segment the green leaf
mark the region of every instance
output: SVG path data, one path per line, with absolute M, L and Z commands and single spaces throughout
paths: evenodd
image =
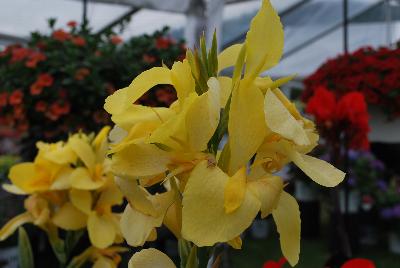
M 178 242 L 178 247 L 180 259 L 180 266 L 181 268 L 185 268 L 190 252 L 190 242 L 183 239 L 179 239 Z
M 197 246 L 195 245 L 193 245 L 190 252 L 185 268 L 198 268 L 199 266 L 199 264 L 197 256 Z
M 18 244 L 19 252 L 18 257 L 19 267 L 22 268 L 33 268 L 34 266 L 34 261 L 33 256 L 32 249 L 29 238 L 24 228 L 23 227 L 19 227 L 18 234 L 19 235 L 18 240 Z
M 85 231 L 83 228 L 82 230 L 74 231 L 68 231 L 66 235 L 65 242 L 65 251 L 68 258 L 72 252 L 72 251 L 75 247 L 81 238 Z
M 67 261 L 67 255 L 66 253 L 64 240 L 63 240 L 58 237 L 58 231 L 56 227 L 54 228 L 49 228 L 51 229 L 47 231 L 49 241 L 54 253 L 58 260 L 61 265 L 65 265 Z

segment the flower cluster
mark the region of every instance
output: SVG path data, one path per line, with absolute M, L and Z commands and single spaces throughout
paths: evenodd
M 306 103 L 306 112 L 314 116 L 318 127 L 324 137 L 332 141 L 338 140 L 344 132 L 349 148 L 356 149 L 369 149 L 368 133 L 370 129 L 368 121 L 369 117 L 366 103 L 362 94 L 358 92 L 350 92 L 343 95 L 339 98 L 336 97 L 334 93 L 328 90 L 324 87 L 318 87 L 313 93 Z
M 268 0 L 263 0 L 261 9 L 252 21 L 244 43 L 231 46 L 217 55 L 217 42 L 214 36 L 211 49 L 207 50 L 204 38 L 200 40 L 200 51 L 187 51 L 186 58 L 173 64 L 172 68 L 155 67 L 138 75 L 129 86 L 117 91 L 106 99 L 105 108 L 116 125 L 110 134 L 111 144 L 111 169 L 121 190 L 129 201 L 121 217 L 121 232 L 130 246 L 141 246 L 148 240 L 154 238 L 158 227 L 165 225 L 179 239 L 182 267 L 195 267 L 197 247 L 213 246 L 219 243 L 227 243 L 237 249 L 243 244 L 240 235 L 248 228 L 260 211 L 262 219 L 272 214 L 279 233 L 282 253 L 292 266 L 298 262 L 300 249 L 300 211 L 296 200 L 286 192 L 283 180 L 274 174 L 292 161 L 296 165 L 318 184 L 329 187 L 335 186 L 343 180 L 345 174 L 326 162 L 307 155 L 317 144 L 319 138 L 313 122 L 303 117 L 294 106 L 278 88 L 291 77 L 274 81 L 269 77 L 260 77 L 260 75 L 277 64 L 282 56 L 284 36 L 282 23 Z M 152 107 L 135 104 L 140 97 L 153 87 L 159 85 L 172 85 L 176 91 L 178 99 L 168 107 Z M 175 267 L 172 261 L 163 253 L 154 249 L 145 249 L 134 255 L 130 261 L 129 267 Z M 221 76 L 221 71 L 234 65 L 233 77 Z M 164 185 L 155 193 L 153 185 Z M 227 133 L 227 143 L 220 142 Z
M 52 141 L 62 138 L 66 138 L 68 132 L 80 130 L 89 131 L 97 131 L 103 126 L 109 124 L 109 116 L 101 109 L 105 97 L 113 93 L 115 89 L 129 84 L 131 75 L 137 75 L 144 70 L 154 66 L 160 65 L 163 59 L 165 64 L 169 65 L 184 54 L 184 47 L 182 42 L 177 42 L 167 36 L 167 28 L 152 35 L 136 37 L 122 44 L 122 39 L 112 33 L 94 34 L 86 26 L 78 27 L 75 21 L 68 23 L 69 30 L 56 28 L 52 19 L 50 22 L 51 32 L 48 36 L 33 32 L 29 46 L 15 45 L 8 46 L 0 53 L 0 74 L 2 78 L 0 82 L 0 124 L 15 130 L 19 134 L 27 134 L 27 140 L 33 145 L 37 140 Z M 160 86 L 151 92 L 151 96 L 145 96 L 140 102 L 147 105 L 156 106 L 171 104 L 176 98 L 172 90 L 164 86 Z
M 107 137 L 110 127 L 106 127 L 95 137 L 81 133 L 72 135 L 67 142 L 47 143 L 39 142 L 37 146 L 39 151 L 33 162 L 25 162 L 14 165 L 10 170 L 9 177 L 12 183 L 3 185 L 4 189 L 14 194 L 27 195 L 24 205 L 27 211 L 10 220 L 0 231 L 0 240 L 6 239 L 20 226 L 27 223 L 32 223 L 45 231 L 48 235 L 50 243 L 59 243 L 59 229 L 70 232 L 87 229 L 92 246 L 79 257 L 82 261 L 90 260 L 95 263 L 100 262 L 114 263 L 111 267 L 117 267 L 119 259 L 114 257 L 124 249 L 112 246 L 116 243 L 121 243 L 123 240 L 119 226 L 119 215 L 112 212 L 112 207 L 121 204 L 123 200 L 123 196 L 114 182 L 114 178 L 109 169 L 109 160 L 106 156 L 108 145 Z M 66 256 L 58 256 L 60 261 L 65 261 Z
M 368 47 L 357 50 L 354 53 L 341 55 L 324 63 L 318 70 L 304 81 L 306 87 L 302 97 L 305 102 L 314 94 L 318 87 L 323 86 L 334 92 L 339 98 L 350 91 L 360 91 L 364 96 L 368 104 L 379 106 L 388 116 L 395 117 L 400 115 L 400 81 L 397 76 L 400 71 L 400 49 L 391 49 L 385 48 L 375 49 Z

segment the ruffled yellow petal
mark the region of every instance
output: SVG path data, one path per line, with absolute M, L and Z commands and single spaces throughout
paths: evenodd
M 148 144 L 133 144 L 114 154 L 112 158 L 112 164 L 111 168 L 114 173 L 122 177 L 130 176 L 135 177 L 151 176 L 159 174 L 167 170 L 167 165 L 170 161 L 168 153 L 160 149 L 156 145 Z
M 261 8 L 253 19 L 246 37 L 247 54 L 246 63 L 246 74 L 250 74 L 256 76 L 260 73 L 276 65 L 279 61 L 283 53 L 284 37 L 283 27 L 281 23 L 278 15 L 268 0 L 263 0 Z
M 158 250 L 153 248 L 148 248 L 150 249 L 143 249 L 139 252 L 135 253 L 130 260 L 128 264 L 128 268 L 176 268 L 176 267 L 170 258 L 165 254 Z
M 3 241 L 13 234 L 17 228 L 29 222 L 33 222 L 33 218 L 31 214 L 29 212 L 25 212 L 25 213 L 19 215 L 13 218 L 4 225 L 0 230 L 0 241 Z
M 220 116 L 220 88 L 218 80 L 215 78 L 210 78 L 208 82 L 209 90 L 197 98 L 189 108 L 187 114 L 185 122 L 187 133 L 188 143 L 191 151 L 200 152 L 207 149 L 207 144 L 213 135 L 218 125 Z
M 119 189 L 117 185 L 113 184 L 111 184 L 105 189 L 103 189 L 97 202 L 96 207 L 103 207 L 108 208 L 113 206 L 116 205 L 122 204 L 123 200 L 123 195 L 121 191 Z
M 186 59 L 181 62 L 178 61 L 173 64 L 171 71 L 171 80 L 173 85 L 177 92 L 177 96 L 180 104 L 182 108 L 183 103 L 184 104 L 185 100 L 191 93 L 195 93 L 195 82 L 192 75 L 192 71 L 189 64 L 187 60 Z
M 266 217 L 276 208 L 280 198 L 280 196 L 283 190 L 283 182 L 281 178 L 277 176 L 270 176 L 265 178 L 249 182 L 248 185 L 249 190 L 252 191 L 259 200 L 261 204 L 261 217 L 264 218 Z
M 157 210 L 155 209 L 150 196 L 146 189 L 139 185 L 138 184 L 137 180 L 131 179 L 124 179 L 117 177 L 115 180 L 117 184 L 127 199 L 131 207 L 140 212 L 150 216 L 157 217 Z
M 251 192 L 247 191 L 240 207 L 230 214 L 225 214 L 224 201 L 224 192 L 229 177 L 216 166 L 210 166 L 206 161 L 202 161 L 193 170 L 186 185 L 183 195 L 182 226 L 182 235 L 184 239 L 192 241 L 198 246 L 211 246 L 218 242 L 226 242 L 231 240 L 240 235 L 251 223 L 257 214 L 260 208 L 260 203 L 257 199 Z
M 45 172 L 40 173 L 37 167 L 33 163 L 28 162 L 24 163 L 20 163 L 12 166 L 9 172 L 9 178 L 13 184 L 22 190 L 27 193 L 31 193 L 37 191 L 44 191 L 49 189 L 51 183 L 51 179 L 48 174 L 44 173 Z
M 174 234 L 177 239 L 181 238 L 182 218 L 182 205 L 180 200 L 176 200 L 168 209 L 164 219 L 163 224 Z
M 274 93 L 270 90 L 268 90 L 265 96 L 265 103 L 264 107 L 265 117 L 265 121 L 268 127 L 274 132 L 288 139 L 293 141 L 299 145 L 307 145 L 311 143 L 301 123 L 295 119 L 292 115 Z
M 94 180 L 88 169 L 81 167 L 77 167 L 72 173 L 70 178 L 71 182 L 71 186 L 74 188 L 84 190 L 92 190 L 100 188 L 106 182 L 102 179 L 100 179 Z
M 277 208 L 272 212 L 275 223 L 276 223 L 277 229 L 280 235 L 280 239 L 281 249 L 283 254 L 286 258 L 291 266 L 294 266 L 298 263 L 300 251 L 300 237 L 301 223 L 299 207 L 296 200 L 292 196 L 285 192 L 282 192 Z
M 92 196 L 90 191 L 81 190 L 75 189 L 71 189 L 69 193 L 69 196 L 72 204 L 77 208 L 86 214 L 90 213 L 92 209 Z
M 237 59 L 243 45 L 241 44 L 235 44 L 223 50 L 218 56 L 218 72 L 219 72 L 227 68 L 235 65 Z
M 73 172 L 73 169 L 69 167 L 65 166 L 61 168 L 57 174 L 55 179 L 50 188 L 52 190 L 65 190 L 70 188 L 71 186 L 71 176 Z
M 120 127 L 128 131 L 133 126 L 136 124 L 146 122 L 151 122 L 160 124 L 164 122 L 169 118 L 175 113 L 173 111 L 167 108 L 161 107 L 150 107 L 139 105 L 130 105 L 127 109 L 120 113 L 116 114 L 112 116 L 112 121 Z
M 230 108 L 228 127 L 229 135 L 229 142 L 231 157 L 229 168 L 229 174 L 232 175 L 241 167 L 246 165 L 256 152 L 263 141 L 266 134 L 266 130 L 264 112 L 263 96 L 260 90 L 256 86 L 242 87 L 242 86 L 232 92 L 232 100 Z
M 65 145 L 61 143 L 58 143 L 54 149 L 55 150 L 51 150 L 43 154 L 45 155 L 42 156 L 48 160 L 58 164 L 66 164 L 73 163 L 77 160 L 77 156 L 76 154 L 68 144 Z
M 224 204 L 225 212 L 228 214 L 233 212 L 240 207 L 242 203 L 246 193 L 246 185 L 247 181 L 246 174 L 246 167 L 243 167 L 237 171 L 232 177 L 229 177 L 225 187 L 224 194 Z
M 103 257 L 99 257 L 94 263 L 92 267 L 93 268 L 116 268 L 117 266 L 114 261 L 108 258 Z
M 95 247 L 103 249 L 113 244 L 114 240 L 116 236 L 116 231 L 114 225 L 113 219 L 111 214 L 105 214 L 101 215 L 93 211 L 88 218 L 87 225 L 89 236 L 91 242 Z
M 92 148 L 89 143 L 78 137 L 80 136 L 76 135 L 75 135 L 70 138 L 68 142 L 72 149 L 78 156 L 80 158 L 87 168 L 92 169 L 93 169 L 95 164 L 96 156 Z
M 336 186 L 343 181 L 344 177 L 345 177 L 345 173 L 326 162 L 317 158 L 306 155 L 303 155 L 295 151 L 291 151 L 290 157 L 295 164 L 308 176 L 314 181 L 319 184 L 326 187 L 332 187 Z
M 153 229 L 162 225 L 163 220 L 167 210 L 174 201 L 175 193 L 171 191 L 156 195 L 152 197 L 152 201 L 153 205 L 157 212 L 156 216 L 147 215 L 136 210 L 129 205 L 127 205 L 121 218 L 120 223 L 122 233 L 128 244 L 132 246 L 142 246 L 148 239 Z
M 52 222 L 57 226 L 65 230 L 78 230 L 85 227 L 87 222 L 87 215 L 82 212 L 78 209 L 71 203 L 66 203 L 56 212 L 52 219 Z

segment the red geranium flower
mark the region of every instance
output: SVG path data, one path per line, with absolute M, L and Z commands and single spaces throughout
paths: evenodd
M 41 86 L 44 87 L 51 87 L 49 86 L 53 85 L 54 79 L 50 74 L 46 73 L 43 73 L 39 75 L 36 82 L 37 83 Z
M 6 92 L 2 92 L 4 93 L 0 93 L 0 107 L 4 107 L 6 106 L 8 101 L 7 102 L 8 97 L 8 93 Z
M 112 35 L 110 40 L 112 44 L 117 45 L 123 42 L 122 38 L 116 35 Z
M 83 37 L 79 36 L 75 36 L 77 37 L 74 37 L 71 39 L 72 43 L 76 45 L 76 46 L 80 46 L 82 47 L 86 45 L 86 41 Z
M 52 33 L 53 40 L 54 39 L 58 41 L 63 42 L 71 38 L 71 35 L 63 30 L 61 29 L 59 30 L 57 30 Z
M 40 95 L 42 92 L 43 88 L 42 84 L 41 86 L 38 82 L 36 82 L 30 86 L 30 94 L 33 95 Z
M 70 21 L 67 23 L 67 27 L 68 26 L 72 28 L 75 28 L 77 26 L 77 22 L 75 21 Z
M 21 61 L 25 59 L 30 54 L 30 50 L 26 48 L 18 47 L 16 47 L 12 49 L 12 56 L 10 62 L 13 63 Z
M 23 92 L 19 89 L 16 89 L 10 94 L 9 99 L 9 103 L 12 105 L 16 105 L 21 104 L 24 96 Z
M 264 262 L 263 268 L 282 268 L 287 262 L 286 258 L 282 257 L 278 262 L 272 261 L 271 260 L 266 262 L 265 264 Z
M 336 105 L 336 99 L 335 95 L 324 87 L 318 87 L 313 97 L 307 102 L 306 112 L 315 116 L 317 121 L 328 121 L 333 119 L 335 113 Z
M 157 49 L 165 49 L 169 48 L 169 47 L 173 42 L 170 38 L 160 37 L 156 39 L 156 43 L 155 45 Z
M 38 112 L 45 112 L 47 108 L 47 106 L 46 102 L 42 101 L 38 101 L 35 105 L 35 110 Z
M 149 64 L 153 63 L 157 60 L 156 59 L 154 56 L 146 54 L 144 54 L 143 57 L 143 61 Z
M 26 67 L 31 68 L 36 68 L 37 64 L 41 61 L 42 61 L 46 60 L 46 56 L 42 53 L 38 52 L 33 52 L 29 55 L 28 60 L 25 64 Z
M 90 74 L 90 70 L 87 68 L 80 68 L 75 72 L 75 76 L 74 76 L 76 80 L 80 81 L 85 79 L 87 75 L 88 76 Z
M 353 259 L 346 262 L 341 268 L 375 268 L 375 264 L 371 261 L 366 259 L 358 258 L 354 259 Z

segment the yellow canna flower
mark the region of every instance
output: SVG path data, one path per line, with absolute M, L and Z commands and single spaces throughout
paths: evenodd
M 114 246 L 103 249 L 99 249 L 94 247 L 87 248 L 84 252 L 77 256 L 73 258 L 70 265 L 75 267 L 75 266 L 79 267 L 89 261 L 93 263 L 92 268 L 117 268 L 121 261 L 121 257 L 119 254 L 127 251 L 129 249 L 122 247 L 118 247 Z
M 128 264 L 128 268 L 154 268 L 158 267 L 169 268 L 176 268 L 176 267 L 172 260 L 165 254 L 158 250 L 153 248 L 148 248 L 150 249 L 144 249 L 134 254 L 130 260 Z

